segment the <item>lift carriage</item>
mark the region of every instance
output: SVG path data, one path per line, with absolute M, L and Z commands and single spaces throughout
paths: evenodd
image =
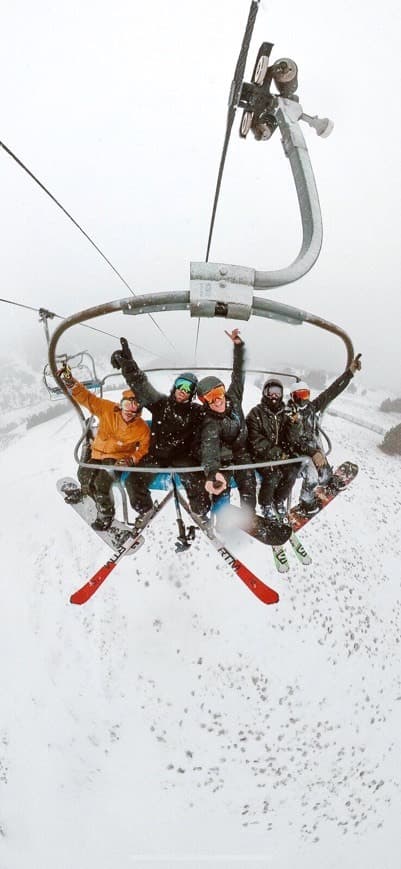
M 72 376 L 79 380 L 88 390 L 102 392 L 102 384 L 97 375 L 94 358 L 87 350 L 69 355 L 65 353 L 56 355 L 55 360 L 57 370 L 68 368 Z M 64 399 L 65 397 L 64 391 L 60 386 L 60 382 L 59 378 L 54 376 L 49 362 L 44 366 L 43 373 L 43 381 L 51 400 Z M 50 345 L 50 337 L 47 319 L 52 319 L 55 315 L 46 309 L 40 307 L 39 312 L 39 320 L 43 323 L 47 344 Z
M 92 355 L 87 351 L 83 351 L 79 353 L 71 355 L 63 354 L 57 355 L 56 360 L 58 370 L 68 367 L 72 375 L 82 383 L 88 390 L 101 392 L 102 388 L 102 383 L 96 374 L 95 361 Z M 50 368 L 50 364 L 48 362 L 43 369 L 43 381 L 52 400 L 63 399 L 65 396 L 59 384 L 59 378 L 55 379 Z
M 270 65 L 271 43 L 263 43 L 258 53 L 251 82 L 244 82 L 245 63 L 258 3 L 253 2 L 230 94 L 226 134 L 219 171 L 210 229 L 206 260 L 202 262 L 192 262 L 190 268 L 190 288 L 186 290 L 144 294 L 103 303 L 70 316 L 57 327 L 49 343 L 49 368 L 60 389 L 73 404 L 81 422 L 82 434 L 75 450 L 75 458 L 80 465 L 89 467 L 80 454 L 80 445 L 85 441 L 90 423 L 57 376 L 59 365 L 57 346 L 59 340 L 71 327 L 117 311 L 131 317 L 168 312 L 182 312 L 182 316 L 200 319 L 217 318 L 248 322 L 252 317 L 260 317 L 293 326 L 308 325 L 329 333 L 342 341 L 345 351 L 345 367 L 349 366 L 355 355 L 351 340 L 340 327 L 300 308 L 261 297 L 261 293 L 298 281 L 313 267 L 319 255 L 322 242 L 322 221 L 318 195 L 307 147 L 299 122 L 304 121 L 323 137 L 328 135 L 332 128 L 332 122 L 305 114 L 297 96 L 297 67 L 294 61 L 284 57 Z M 208 258 L 226 153 L 235 113 L 239 106 L 243 111 L 239 134 L 244 140 L 251 130 L 257 141 L 268 141 L 277 128 L 280 133 L 284 153 L 289 162 L 296 189 L 302 225 L 302 243 L 297 256 L 290 265 L 275 271 L 260 271 L 251 267 L 221 262 L 209 262 Z M 126 499 L 123 494 L 124 528 L 130 530 Z M 189 360 L 185 366 L 195 371 L 211 369 L 209 365 L 201 364 L 196 366 Z M 179 468 L 166 468 L 164 474 L 172 475 L 177 505 L 175 474 L 180 472 Z M 160 476 L 160 468 L 141 467 L 141 472 Z M 188 534 L 182 533 L 179 525 L 182 546 L 188 543 Z M 283 462 L 263 462 L 264 467 Z M 199 466 L 180 470 L 197 471 Z M 127 467 L 126 471 L 132 473 L 137 471 Z M 91 463 L 90 467 L 105 467 Z M 158 370 L 144 368 L 148 372 Z
M 344 345 L 347 366 L 355 356 L 351 340 L 340 327 L 304 310 L 253 294 L 277 288 L 301 279 L 313 266 L 319 255 L 322 242 L 322 221 L 318 195 L 306 143 L 299 122 L 304 119 L 317 130 L 318 135 L 327 135 L 332 126 L 330 121 L 305 115 L 296 95 L 296 64 L 286 57 L 268 66 L 272 43 L 263 43 L 258 53 L 252 83 L 238 82 L 238 69 L 232 86 L 229 119 L 238 106 L 245 108 L 239 131 L 243 139 L 251 129 L 258 141 L 265 141 L 271 136 L 260 130 L 269 115 L 271 132 L 279 128 L 284 153 L 289 161 L 296 189 L 302 225 L 302 243 L 298 255 L 288 267 L 273 271 L 260 271 L 249 267 L 219 262 L 192 262 L 190 268 L 190 290 L 152 293 L 111 301 L 83 311 L 65 319 L 56 329 L 49 345 L 49 369 L 58 385 L 58 389 L 72 401 L 67 390 L 57 377 L 60 359 L 56 351 L 59 338 L 73 326 L 118 311 L 128 316 L 181 311 L 193 318 L 226 318 L 239 321 L 247 321 L 252 317 L 261 317 L 294 326 L 308 324 L 340 338 Z M 85 385 L 99 384 L 93 367 L 91 377 L 83 381 Z M 74 401 L 74 406 L 85 428 L 85 420 L 82 411 Z M 272 83 L 277 84 L 278 94 L 271 94 Z M 199 366 L 203 371 L 211 367 L 203 364 Z M 186 366 L 194 368 L 193 363 L 189 361 Z

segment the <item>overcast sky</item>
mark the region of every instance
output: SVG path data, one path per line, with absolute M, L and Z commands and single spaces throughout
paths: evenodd
M 101 247 L 136 292 L 189 288 L 189 262 L 205 258 L 209 219 L 225 126 L 228 92 L 249 9 L 249 0 L 154 1 L 148 4 L 134 0 L 56 2 L 18 0 L 4 6 L 0 36 L 0 59 L 3 81 L 0 138 L 41 179 Z M 323 211 L 324 241 L 320 258 L 310 273 L 298 282 L 270 293 L 272 297 L 333 321 L 349 333 L 357 351 L 362 351 L 366 381 L 400 390 L 399 360 L 400 305 L 399 300 L 400 246 L 398 225 L 400 193 L 398 88 L 399 8 L 395 0 L 383 4 L 339 1 L 333 8 L 315 0 L 291 1 L 282 7 L 262 0 L 249 55 L 246 79 L 250 77 L 258 47 L 264 39 L 276 43 L 271 57 L 290 56 L 299 64 L 299 97 L 306 113 L 332 117 L 336 125 L 330 138 L 324 141 L 303 125 Z M 88 242 L 20 168 L 0 149 L 1 297 L 37 307 L 44 306 L 63 315 L 130 294 Z M 251 135 L 244 143 L 238 136 L 239 111 L 229 152 L 210 259 L 270 270 L 286 266 L 297 256 L 301 238 L 299 213 L 292 176 L 277 133 L 269 143 L 256 143 Z M 253 354 L 264 355 L 267 368 L 286 362 L 342 369 L 345 351 L 337 338 L 317 335 L 312 327 L 286 328 L 257 319 L 241 326 Z M 2 304 L 2 348 L 5 353 L 18 332 L 17 349 L 23 345 L 46 349 L 36 314 Z M 149 319 L 111 316 L 95 324 L 161 354 L 170 348 Z M 185 314 L 157 318 L 171 341 L 192 360 L 197 324 Z M 223 334 L 224 322 L 201 322 L 199 355 L 209 361 L 211 347 L 217 358 L 219 338 L 227 358 L 230 349 Z M 104 352 L 111 353 L 116 343 L 105 337 Z M 84 346 L 91 346 L 91 334 L 85 330 Z

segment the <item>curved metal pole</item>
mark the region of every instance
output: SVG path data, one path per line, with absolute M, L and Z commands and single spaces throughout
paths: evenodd
M 49 345 L 49 364 L 54 377 L 57 378 L 56 355 L 56 349 L 58 341 L 62 334 L 73 326 L 87 320 L 120 310 L 126 314 L 137 315 L 142 313 L 185 310 L 190 309 L 190 293 L 186 291 L 171 291 L 173 292 L 153 293 L 131 298 L 116 300 L 85 310 L 63 320 L 54 332 Z M 330 332 L 340 338 L 346 346 L 347 360 L 346 367 L 350 364 L 354 356 L 354 350 L 351 340 L 344 330 L 332 323 L 300 309 L 271 300 L 254 297 L 252 301 L 251 314 L 268 318 L 295 325 L 305 322 Z M 82 423 L 85 418 L 77 403 L 73 400 L 65 386 L 61 384 L 62 391 L 71 402 L 76 410 Z
M 63 333 L 80 322 L 120 310 L 127 314 L 134 314 L 165 311 L 187 310 L 190 306 L 190 292 L 176 292 L 170 293 L 149 294 L 132 299 L 121 299 L 85 310 L 62 321 L 53 334 L 49 347 L 49 364 L 55 378 L 57 378 L 56 353 L 57 342 Z M 345 332 L 334 324 L 300 309 L 270 300 L 254 298 L 251 311 L 254 315 L 274 319 L 296 325 L 306 322 L 324 329 L 341 338 L 345 344 L 347 355 L 347 366 L 353 360 L 354 352 L 351 340 Z M 239 466 L 229 466 L 226 469 L 266 467 L 289 463 L 310 461 L 309 457 L 298 457 L 287 461 L 269 462 Z M 201 466 L 191 468 L 173 468 L 169 469 L 144 467 L 140 469 L 143 473 L 184 472 L 202 470 Z M 86 433 L 87 421 L 81 409 L 69 393 L 64 384 L 61 385 L 63 391 L 78 413 L 83 431 Z M 99 464 L 79 462 L 82 467 L 105 467 Z M 132 472 L 139 469 L 118 466 L 120 471 L 126 470 Z M 78 443 L 74 455 L 77 459 Z
M 254 297 L 252 307 L 252 314 L 283 322 L 294 325 L 299 325 L 303 323 L 307 323 L 329 332 L 342 340 L 346 349 L 347 358 L 345 367 L 348 367 L 354 358 L 354 350 L 352 342 L 348 335 L 344 330 L 332 323 L 303 310 L 292 307 L 279 302 Z
M 73 406 L 79 418 L 83 431 L 86 431 L 86 419 L 78 403 L 73 399 L 65 385 L 57 376 L 56 349 L 58 341 L 64 332 L 73 326 L 81 323 L 82 321 L 95 318 L 104 314 L 116 311 L 121 310 L 122 306 L 121 301 L 114 301 L 82 311 L 68 318 L 65 318 L 55 330 L 50 341 L 48 351 L 49 364 L 53 375 L 55 379 L 60 385 L 60 389 Z
M 322 246 L 323 230 L 320 204 L 315 180 L 309 155 L 303 134 L 297 121 L 303 110 L 299 103 L 279 97 L 279 107 L 276 116 L 282 136 L 282 143 L 285 154 L 289 160 L 296 188 L 302 224 L 303 236 L 301 248 L 295 260 L 286 268 L 275 271 L 255 271 L 254 288 L 258 290 L 270 289 L 296 281 L 303 276 L 312 268 L 318 257 Z
M 289 160 L 298 198 L 303 234 L 301 248 L 296 258 L 288 267 L 274 271 L 255 270 L 250 267 L 231 266 L 227 264 L 204 262 L 193 263 L 191 267 L 191 275 L 194 280 L 222 288 L 222 276 L 233 284 L 246 283 L 256 290 L 266 290 L 279 287 L 293 282 L 304 276 L 312 267 L 318 258 L 322 246 L 323 232 L 321 209 L 316 184 L 306 143 L 298 121 L 303 114 L 302 106 L 295 101 L 278 97 L 279 106 L 276 116 L 282 136 L 282 143 L 285 154 Z M 242 279 L 237 278 L 239 274 L 243 275 Z

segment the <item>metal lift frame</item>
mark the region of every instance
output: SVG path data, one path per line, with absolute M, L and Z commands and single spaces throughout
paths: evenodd
M 291 325 L 309 324 L 340 338 L 345 347 L 347 368 L 354 357 L 354 349 L 351 339 L 343 329 L 338 326 L 304 310 L 271 300 L 267 300 L 253 294 L 282 286 L 297 280 L 310 270 L 318 258 L 322 242 L 322 220 L 318 194 L 307 147 L 298 121 L 302 114 L 302 105 L 279 96 L 278 101 L 277 120 L 281 133 L 284 152 L 289 161 L 296 189 L 302 225 L 302 242 L 298 255 L 288 267 L 274 271 L 258 271 L 251 268 L 222 263 L 201 262 L 191 264 L 191 290 L 154 293 L 112 301 L 79 312 L 62 321 L 54 332 L 49 344 L 49 363 L 53 376 L 57 378 L 56 351 L 58 340 L 68 329 L 85 321 L 119 311 L 127 315 L 134 315 L 179 311 L 189 311 L 192 317 L 218 317 L 236 320 L 248 320 L 253 316 L 276 320 Z M 80 419 L 83 431 L 86 431 L 86 421 L 82 411 L 63 384 L 60 388 L 73 405 Z M 268 462 L 256 465 L 229 467 L 270 467 L 284 462 Z M 142 473 L 160 473 L 160 468 L 141 468 Z M 310 459 L 300 457 L 286 461 L 291 462 Z M 162 470 L 179 473 L 180 468 Z M 199 466 L 182 470 L 200 470 Z M 198 365 L 204 370 L 209 366 Z M 136 472 L 131 467 L 127 471 Z

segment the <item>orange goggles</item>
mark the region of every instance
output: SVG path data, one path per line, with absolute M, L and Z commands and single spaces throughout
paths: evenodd
M 201 402 L 209 404 L 213 403 L 217 399 L 221 399 L 225 397 L 225 387 L 222 385 L 213 388 L 208 392 L 201 396 L 200 397 Z
M 122 399 L 120 403 L 120 406 L 122 410 L 128 411 L 139 406 L 137 400 L 133 398 L 128 398 L 130 399 Z
M 309 400 L 310 396 L 310 390 L 306 389 L 301 389 L 299 390 L 293 391 L 292 395 L 293 399 L 298 400 Z

